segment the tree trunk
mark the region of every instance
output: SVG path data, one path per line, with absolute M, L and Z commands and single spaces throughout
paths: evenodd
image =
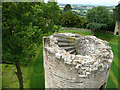
M 23 90 L 23 79 L 21 70 L 19 61 L 16 61 L 16 65 L 15 63 L 17 70 L 17 74 L 16 72 L 19 82 L 20 90 Z

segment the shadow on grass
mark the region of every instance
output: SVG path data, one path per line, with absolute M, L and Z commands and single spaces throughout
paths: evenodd
M 102 38 L 100 39 L 107 40 L 109 42 L 110 42 L 114 35 L 105 33 L 103 33 L 95 31 L 94 33 L 97 38 Z
M 40 48 L 37 53 L 34 61 L 32 73 L 31 75 L 29 87 L 32 88 L 44 88 L 45 87 L 44 84 L 44 73 L 43 60 L 43 51 L 42 46 L 41 44 Z

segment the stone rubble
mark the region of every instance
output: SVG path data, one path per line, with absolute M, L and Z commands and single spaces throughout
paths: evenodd
M 108 69 L 110 65 L 111 65 L 113 57 L 113 54 L 110 46 L 108 46 L 108 42 L 106 41 L 105 41 L 98 39 L 94 36 L 86 36 L 84 37 L 77 34 L 67 33 L 61 33 L 59 34 L 63 34 L 67 36 L 77 37 L 77 39 L 79 35 L 79 47 L 82 47 L 79 50 L 80 53 L 82 53 L 82 55 L 73 55 L 68 53 L 64 50 L 63 49 L 61 50 L 59 46 L 56 44 L 57 40 L 57 38 L 53 36 L 54 35 L 49 36 L 50 40 L 50 46 L 52 47 L 47 50 L 53 53 L 55 53 L 55 57 L 58 59 L 61 59 L 61 57 L 64 61 L 64 63 L 69 64 L 74 64 L 75 66 L 75 68 L 80 68 L 77 66 L 82 66 L 82 70 L 81 74 L 82 73 L 82 74 L 78 76 L 85 75 L 86 75 L 86 77 L 93 71 L 99 70 L 98 69 L 98 67 L 102 66 L 101 70 L 104 70 L 104 68 Z M 102 62 L 105 61 L 104 64 L 104 66 Z M 83 74 L 82 72 L 86 72 L 84 73 Z
M 51 53 L 54 54 L 55 58 L 55 60 L 60 60 L 64 61 L 64 63 L 68 65 L 72 65 L 71 69 L 70 70 L 74 69 L 73 68 L 77 70 L 78 73 L 77 73 L 79 77 L 83 78 L 86 77 L 87 77 L 93 72 L 99 71 L 98 70 L 102 72 L 108 70 L 110 69 L 113 58 L 113 53 L 111 47 L 110 47 L 108 42 L 97 38 L 94 36 L 81 36 L 77 34 L 67 33 L 59 33 L 59 37 L 55 36 L 54 35 L 54 34 L 48 37 L 50 41 L 49 46 L 45 47 L 44 45 L 45 50 L 46 50 Z M 76 52 L 81 54 L 82 55 L 77 55 L 71 54 L 65 50 L 58 46 L 58 39 L 63 35 L 64 35 L 68 37 L 74 37 L 72 38 L 73 40 L 75 37 L 75 42 L 74 40 Z

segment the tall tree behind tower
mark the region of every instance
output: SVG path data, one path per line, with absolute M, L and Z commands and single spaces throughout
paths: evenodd
M 72 10 L 72 8 L 70 4 L 68 4 L 64 7 L 63 11 L 65 12 L 71 10 Z

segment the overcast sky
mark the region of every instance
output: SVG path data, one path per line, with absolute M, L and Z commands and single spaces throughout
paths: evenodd
M 117 5 L 120 0 L 57 0 L 58 3 L 67 4 L 87 4 L 100 5 Z M 44 0 L 46 2 L 49 0 Z

